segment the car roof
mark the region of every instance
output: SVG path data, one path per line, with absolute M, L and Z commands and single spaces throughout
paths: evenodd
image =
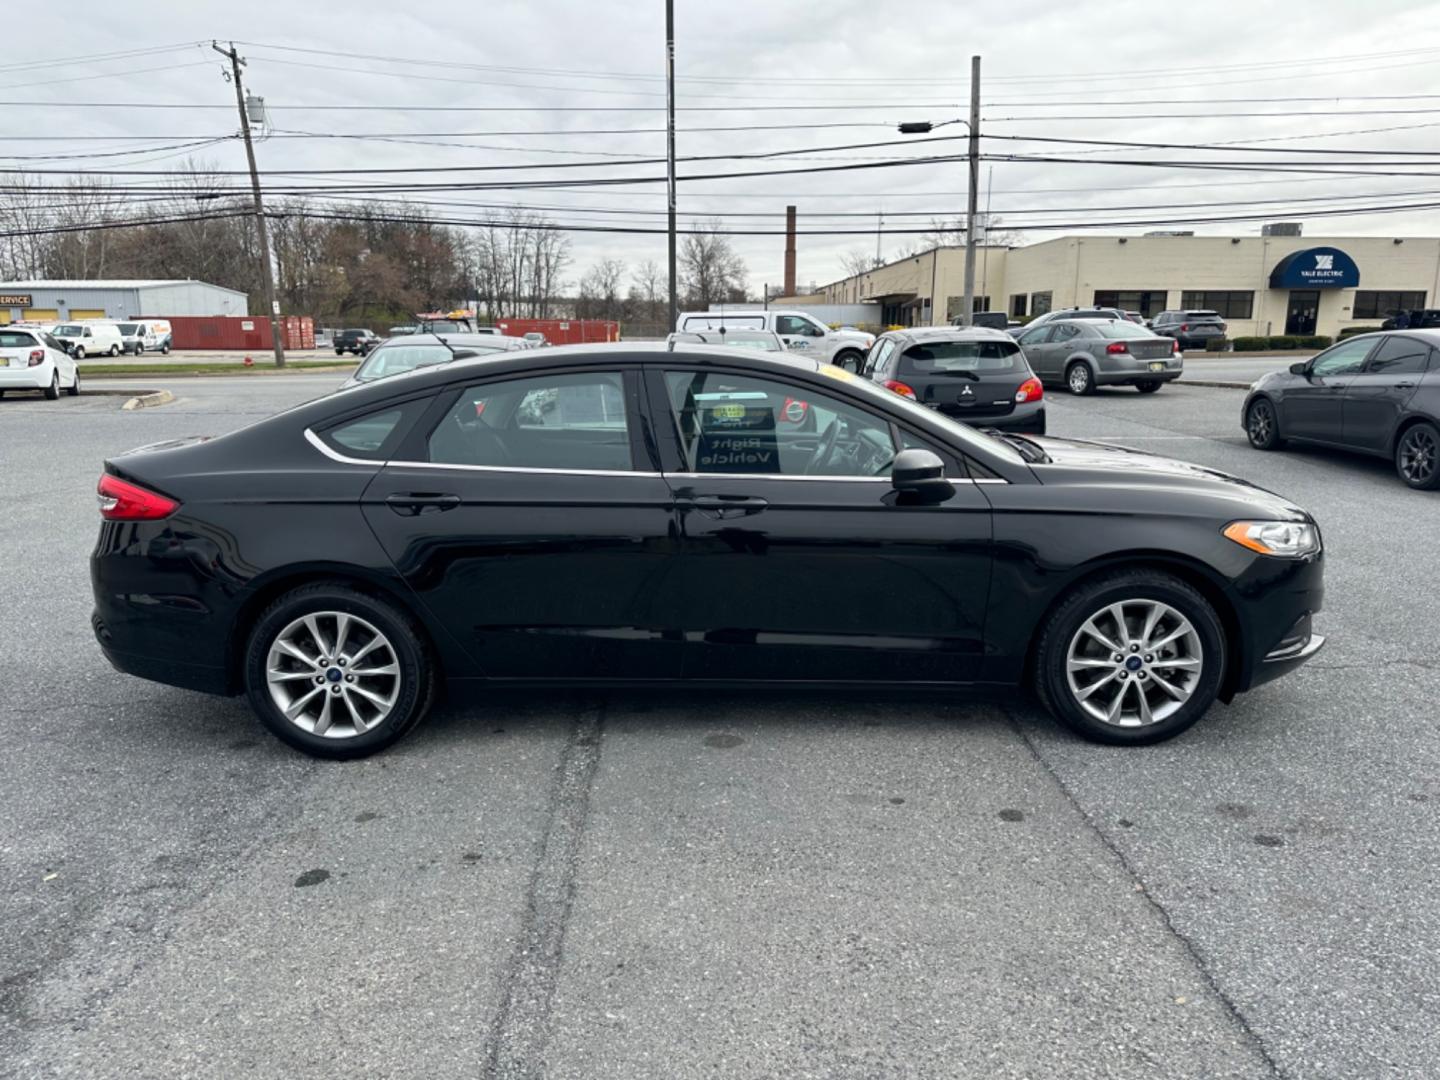
M 402 344 L 408 345 L 419 344 L 447 344 L 453 347 L 483 347 L 491 350 L 502 349 L 520 349 L 523 339 L 509 336 L 458 332 L 438 334 L 430 332 L 397 336 L 384 342 L 376 350 L 392 347 Z
M 916 340 L 924 339 L 928 340 L 939 339 L 954 341 L 994 341 L 1013 342 L 1011 335 L 999 329 L 979 326 L 961 327 L 944 326 L 940 327 L 917 327 L 894 331 L 888 331 L 884 336 L 897 339 L 904 338 Z

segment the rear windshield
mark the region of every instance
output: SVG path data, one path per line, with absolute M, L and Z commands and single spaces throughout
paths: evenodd
M 441 344 L 408 344 L 383 347 L 375 350 L 354 376 L 360 381 L 368 381 L 409 371 L 421 367 L 448 362 L 453 358 L 453 353 Z
M 1218 313 L 1214 311 L 1199 310 L 1197 311 L 1188 311 L 1184 313 L 1184 317 L 1188 320 L 1205 321 L 1221 321 Z
M 987 341 L 952 341 L 913 345 L 902 354 L 899 372 L 914 374 L 973 372 L 978 374 L 1018 372 L 1024 364 L 1019 347 L 1013 342 Z
M 1120 322 L 1100 323 L 1093 325 L 1092 329 L 1105 338 L 1123 340 L 1141 338 L 1152 338 L 1158 336 L 1143 326 L 1126 321 Z
M 25 348 L 32 347 L 38 344 L 37 340 L 30 334 L 13 331 L 0 331 L 0 348 Z

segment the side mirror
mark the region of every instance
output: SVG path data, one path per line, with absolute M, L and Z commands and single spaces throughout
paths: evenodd
M 1289 366 L 1289 372 L 1294 375 L 1305 376 L 1308 374 L 1308 362 L 1302 361 L 1294 363 Z
M 914 502 L 935 503 L 944 501 L 954 495 L 954 486 L 944 477 L 944 461 L 932 451 L 921 448 L 903 449 L 895 458 L 890 472 L 894 490 Z

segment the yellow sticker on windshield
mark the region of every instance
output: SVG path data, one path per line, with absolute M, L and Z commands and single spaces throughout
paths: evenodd
M 819 372 L 842 381 L 850 381 L 854 379 L 854 375 L 845 369 L 832 364 L 822 364 L 819 367 Z
M 712 407 L 712 413 L 716 418 L 725 419 L 743 419 L 747 411 L 746 406 L 742 404 L 720 404 Z

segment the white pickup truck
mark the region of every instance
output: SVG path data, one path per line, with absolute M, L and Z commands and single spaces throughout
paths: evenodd
M 845 330 L 833 331 L 810 314 L 800 310 L 771 308 L 715 312 L 692 312 L 679 314 L 676 328 L 678 332 L 716 330 L 721 328 L 766 330 L 775 333 L 784 342 L 787 349 L 856 371 L 875 340 L 874 336 L 861 331 Z

